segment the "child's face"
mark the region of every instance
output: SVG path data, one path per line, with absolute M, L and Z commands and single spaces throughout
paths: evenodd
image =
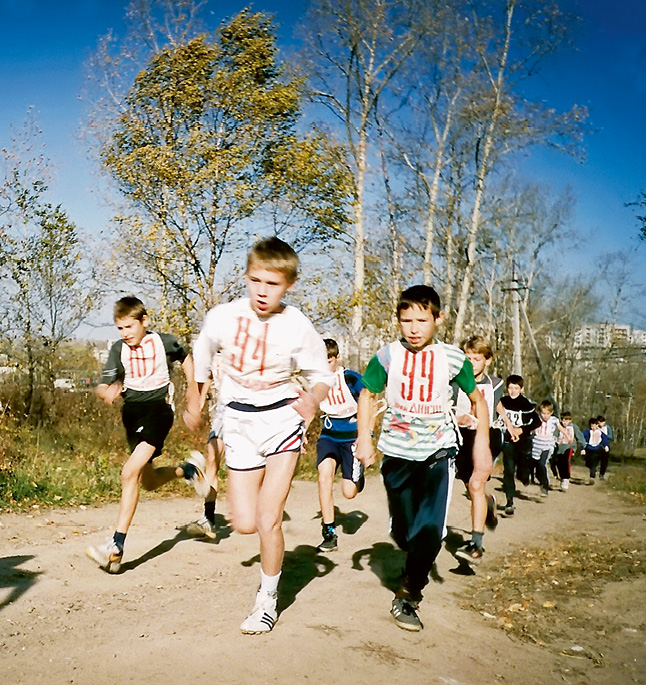
M 472 350 L 466 350 L 465 355 L 471 362 L 473 367 L 474 375 L 477 380 L 481 380 L 481 378 L 492 361 L 492 358 L 486 358 L 483 354 L 475 352 Z
M 511 383 L 507 385 L 507 392 L 509 396 L 513 399 L 519 397 L 522 392 L 523 387 L 515 383 Z
M 146 330 L 148 326 L 149 322 L 148 316 L 144 315 L 142 319 L 140 320 L 130 316 L 115 319 L 115 323 L 124 342 L 130 347 L 138 347 L 146 334 Z
M 330 371 L 334 372 L 336 371 L 338 367 L 338 363 L 339 359 L 338 356 L 328 356 L 327 360 Z
M 570 418 L 563 418 L 562 420 L 562 424 L 565 426 L 567 426 L 571 424 L 572 423 L 572 419 Z
M 590 424 L 590 430 L 595 430 L 599 429 L 599 424 L 595 422 Z
M 413 350 L 417 351 L 422 349 L 433 341 L 437 328 L 441 322 L 443 317 L 442 312 L 436 319 L 430 309 L 425 309 L 416 304 L 406 309 L 401 311 L 399 315 L 399 322 L 402 334 Z
M 278 271 L 267 269 L 259 265 L 251 264 L 246 275 L 247 287 L 253 311 L 259 316 L 267 316 L 280 310 L 282 299 L 285 293 L 293 287 L 293 283 L 289 283 L 283 273 Z
M 550 409 L 545 408 L 541 408 L 540 413 L 541 418 L 543 422 L 547 421 L 552 415 L 553 411 Z

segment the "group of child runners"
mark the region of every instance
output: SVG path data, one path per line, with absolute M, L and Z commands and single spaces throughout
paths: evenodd
M 240 626 L 243 633 L 256 634 L 271 631 L 277 619 L 277 595 L 284 553 L 283 512 L 309 424 L 320 409 L 323 421 L 317 447 L 318 490 L 322 524 L 321 553 L 337 549 L 333 487 L 336 470 L 341 467 L 343 496 L 354 499 L 365 485 L 364 469 L 375 463 L 374 429 L 377 417 L 384 413 L 377 447 L 383 454 L 381 470 L 388 501 L 392 538 L 406 554 L 401 579 L 390 609 L 398 626 L 415 632 L 423 627 L 417 610 L 443 540 L 454 475 L 465 483 L 471 501 L 472 537 L 455 555 L 471 565 L 482 559 L 484 531 L 497 525 L 496 498 L 485 491 L 495 457 L 502 451 L 506 516 L 514 515 L 515 477 L 526 485 L 536 476 L 545 496 L 549 490 L 548 463 L 567 491 L 573 450 L 581 443 L 593 479 L 600 463 L 603 478 L 607 464 L 608 436 L 596 418 L 582 436 L 565 411 L 559 421 L 549 400 L 536 406 L 523 395 L 523 379 L 515 374 L 507 378 L 505 396 L 501 379 L 488 375 L 494 352 L 482 337 L 471 337 L 459 348 L 436 339 L 443 317 L 439 296 L 431 286 L 415 285 L 401 292 L 396 311 L 402 337 L 379 349 L 362 374 L 343 368 L 335 340 L 321 338 L 310 321 L 295 307 L 283 304 L 283 296 L 295 286 L 299 260 L 291 246 L 274 236 L 257 241 L 247 257 L 246 280 L 248 296 L 210 309 L 191 354 L 171 335 L 148 331 L 149 319 L 142 301 L 130 295 L 115 304 L 114 317 L 121 339 L 112 346 L 96 394 L 110 404 L 122 396 L 122 417 L 131 453 L 122 468 L 122 492 L 114 534 L 102 544 L 90 546 L 86 553 L 105 571 L 116 574 L 120 569 L 126 537 L 137 505 L 140 485 L 151 491 L 176 478 L 186 478 L 204 501 L 204 516 L 185 527 L 190 535 L 216 538 L 215 514 L 219 467 L 224 457 L 228 471 L 227 488 L 230 526 L 241 534 L 258 533 L 260 549 L 260 585 L 250 613 Z M 217 385 L 217 405 L 212 415 L 206 458 L 196 450 L 178 467 L 154 465 L 174 420 L 169 398 L 170 366 L 179 361 L 186 377 L 186 409 L 182 418 L 191 431 L 198 431 L 210 384 Z

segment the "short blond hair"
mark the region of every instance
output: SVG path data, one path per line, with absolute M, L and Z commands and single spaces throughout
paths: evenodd
M 481 354 L 486 359 L 493 359 L 493 350 L 491 346 L 483 336 L 475 335 L 463 341 L 461 346 L 463 351 L 466 352 L 470 351 L 476 354 Z
M 269 236 L 258 241 L 249 252 L 247 260 L 247 273 L 252 266 L 260 266 L 269 270 L 276 271 L 284 275 L 285 279 L 291 284 L 297 280 L 299 260 L 298 256 L 292 247 L 287 243 L 275 236 Z

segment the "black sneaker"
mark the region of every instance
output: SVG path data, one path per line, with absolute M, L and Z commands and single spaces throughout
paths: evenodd
M 400 598 L 395 598 L 392 603 L 391 612 L 399 628 L 411 631 L 419 631 L 424 627 L 416 611 L 418 606 L 418 602 L 413 602 L 409 600 Z
M 469 541 L 468 543 L 456 551 L 455 555 L 458 559 L 466 561 L 470 565 L 477 565 L 482 560 L 484 549 L 478 548 L 476 544 L 472 541 Z
M 487 511 L 485 523 L 486 527 L 490 529 L 497 527 L 498 523 L 498 519 L 496 511 L 497 507 L 495 496 L 492 494 L 486 495 L 487 505 Z
M 336 550 L 338 547 L 338 537 L 336 533 L 334 528 L 323 528 L 323 540 L 317 548 L 318 551 L 323 552 L 330 552 Z
M 506 516 L 513 516 L 514 514 L 515 509 L 513 504 L 511 503 L 507 503 L 505 507 L 504 512 Z

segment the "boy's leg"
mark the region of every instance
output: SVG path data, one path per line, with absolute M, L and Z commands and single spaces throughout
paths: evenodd
M 599 471 L 600 479 L 604 481 L 609 461 L 609 453 L 602 449 L 600 457 L 600 466 Z
M 503 454 L 503 488 L 506 498 L 506 513 L 509 514 L 513 513 L 513 503 L 515 491 L 516 450 L 513 444 L 507 442 L 503 444 L 502 452 Z
M 549 450 L 546 450 L 541 453 L 540 458 L 536 463 L 536 466 L 538 481 L 541 488 L 541 495 L 546 496 L 549 491 L 549 479 L 548 475 L 547 464 L 550 454 Z
M 593 471 L 592 478 L 596 478 L 597 472 L 598 472 L 599 464 L 601 456 L 601 451 L 596 451 L 593 457 Z
M 126 536 L 137 506 L 139 495 L 139 484 L 142 479 L 144 471 L 153 467 L 149 462 L 156 450 L 154 446 L 142 441 L 135 448 L 122 468 L 122 491 L 116 528 L 113 537 L 108 539 L 101 545 L 90 545 L 86 550 L 86 554 L 103 569 L 110 573 L 117 573 L 120 568 L 124 545 Z
M 335 529 L 334 505 L 333 494 L 334 478 L 337 464 L 333 455 L 325 457 L 318 465 L 318 491 L 321 514 L 322 530 L 323 540 L 318 547 L 319 551 L 332 551 L 337 548 L 337 538 Z
M 256 513 L 256 525 L 260 538 L 260 548 L 261 566 L 264 573 L 270 576 L 280 573 L 284 554 L 284 538 L 282 528 L 282 521 L 285 506 L 299 454 L 298 452 L 287 452 L 268 457 L 265 472 L 258 497 Z
M 282 521 L 285 505 L 299 453 L 294 451 L 278 454 L 268 457 L 263 477 L 255 481 L 259 486 L 255 503 L 255 526 L 260 538 L 261 583 L 252 612 L 241 625 L 242 633 L 253 634 L 267 632 L 272 629 L 277 617 L 276 607 L 278 586 L 284 553 L 284 538 L 282 530 Z M 239 479 L 239 486 L 246 482 L 246 486 L 253 490 L 253 479 Z M 245 487 L 239 487 L 237 497 Z M 252 512 L 246 511 L 247 516 Z
M 209 492 L 204 501 L 204 515 L 198 520 L 183 526 L 178 526 L 178 529 L 183 529 L 190 535 L 196 537 L 201 537 L 205 536 L 212 539 L 216 537 L 215 515 L 216 503 L 218 491 L 218 473 L 224 451 L 224 443 L 222 439 L 211 435 L 207 444 L 207 453 L 205 471 L 205 478 L 209 486 Z
M 382 473 L 387 493 L 392 524 L 392 536 L 396 543 L 408 553 L 401 587 L 393 603 L 392 613 L 401 627 L 411 630 L 419 630 L 422 626 L 415 612 L 416 607 L 422 597 L 422 590 L 428 582 L 430 571 L 440 549 L 446 520 L 450 491 L 453 479 L 453 471 L 448 459 L 441 459 L 432 464 L 415 462 L 389 457 L 385 457 L 382 463 Z

